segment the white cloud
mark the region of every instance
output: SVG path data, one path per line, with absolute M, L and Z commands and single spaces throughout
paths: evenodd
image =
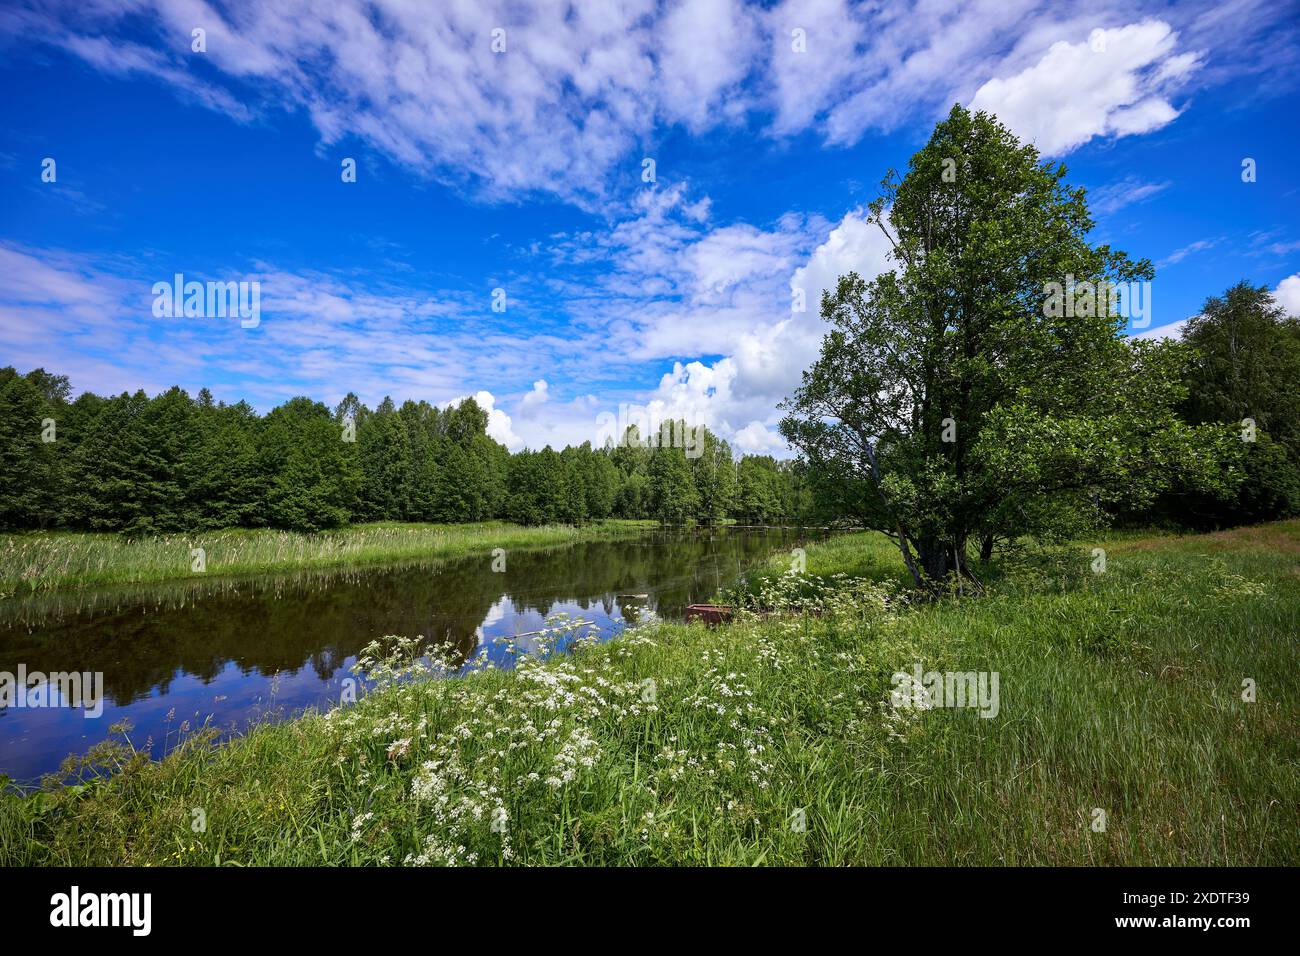
M 1170 181 L 1160 182 L 1146 182 L 1132 176 L 1127 176 L 1121 180 L 1096 189 L 1089 190 L 1089 208 L 1094 215 L 1105 216 L 1111 215 L 1128 206 L 1142 203 L 1161 193 L 1172 185 Z
M 1300 272 L 1282 280 L 1274 291 L 1274 297 L 1277 304 L 1283 307 L 1290 316 L 1300 316 Z
M 521 411 L 526 414 L 547 401 L 549 397 L 549 383 L 542 378 L 533 383 L 533 388 L 520 400 Z
M 775 429 L 781 414 L 775 407 L 798 386 L 802 372 L 816 358 L 827 327 L 819 314 L 820 292 L 834 288 L 840 276 L 854 270 L 869 280 L 888 267 L 888 241 L 877 227 L 866 222 L 863 210 L 852 210 L 836 225 L 785 218 L 771 230 L 726 227 L 680 243 L 673 262 L 683 265 L 683 295 L 640 316 L 656 328 L 644 331 L 630 320 L 626 333 L 633 342 L 639 339 L 646 358 L 679 354 L 707 354 L 718 341 L 723 357 L 712 362 L 676 360 L 652 392 L 635 397 L 655 419 L 684 418 L 690 423 L 704 424 L 743 451 L 784 453 L 789 450 Z M 807 309 L 802 313 L 790 311 L 794 288 L 805 289 Z
M 822 291 L 834 291 L 840 277 L 854 270 L 865 279 L 869 280 L 889 268 L 890 243 L 879 227 L 867 221 L 865 212 L 859 209 L 846 214 L 838 225 L 816 249 L 807 263 L 796 270 L 791 281 L 791 289 L 802 289 L 805 293 L 808 309 L 816 313 L 820 308 Z
M 325 152 L 354 137 L 399 164 L 493 202 L 540 192 L 591 207 L 619 200 L 640 187 L 641 158 L 654 155 L 667 129 L 677 124 L 694 133 L 751 123 L 780 138 L 812 130 L 830 145 L 852 145 L 869 130 L 929 122 L 956 100 L 992 109 L 1049 153 L 1064 152 L 1095 136 L 1125 136 L 1160 128 L 1178 115 L 1169 91 L 1262 68 L 1240 48 L 1254 48 L 1271 34 L 1282 48 L 1294 34 L 1283 5 L 1238 0 L 1228 26 L 1209 0 L 1171 7 L 1143 0 L 922 0 L 892 5 L 844 0 L 786 0 L 774 6 L 739 0 L 624 0 L 570 5 L 553 0 L 479 0 L 473 3 L 411 3 L 406 0 L 298 0 L 215 6 L 197 0 L 119 0 L 0 10 L 0 34 L 53 43 L 109 75 L 151 77 L 174 88 L 180 96 L 243 122 L 259 121 L 279 109 L 298 110 L 314 124 Z M 188 51 L 189 31 L 200 21 L 208 33 L 206 55 Z M 1126 20 L 1101 32 L 1106 52 L 1092 52 L 1088 30 Z M 1196 46 L 1176 52 L 1174 29 L 1184 29 Z M 505 29 L 506 52 L 492 52 L 492 30 Z M 794 29 L 805 31 L 806 53 L 791 49 Z M 1144 9 L 1157 11 L 1162 20 L 1137 21 Z
M 489 437 L 502 444 L 512 451 L 517 451 L 523 447 L 523 441 L 514 431 L 510 416 L 496 406 L 496 398 L 490 391 L 480 390 L 472 396 L 477 404 L 488 413 L 487 433 Z M 444 408 L 457 407 L 470 396 L 461 396 L 442 404 Z
M 538 449 L 547 446 L 558 448 L 590 442 L 595 446 L 603 443 L 600 415 L 607 405 L 592 394 L 583 394 L 565 402 L 550 401 L 532 406 L 525 411 L 522 407 L 515 417 L 514 427 L 521 437 L 519 447 Z M 611 411 L 617 415 L 616 405 Z
M 262 262 L 245 271 L 222 270 L 186 278 L 259 281 L 261 288 L 261 321 L 256 329 L 241 329 L 237 321 L 218 319 L 156 319 L 152 314 L 152 283 L 170 280 L 181 268 L 114 257 L 76 256 L 63 252 L 0 244 L 0 270 L 13 279 L 0 288 L 0 355 L 22 369 L 43 366 L 70 376 L 74 388 L 104 394 L 143 388 L 152 394 L 178 383 L 192 393 L 208 385 L 220 400 L 247 400 L 264 411 L 298 394 L 334 404 L 351 390 L 372 408 L 386 395 L 445 403 L 445 396 L 468 395 L 486 383 L 496 390 L 530 380 L 542 369 L 572 364 L 571 338 L 524 325 L 509 330 L 491 324 L 483 296 L 457 290 L 395 289 L 368 276 L 288 272 Z M 510 421 L 499 408 L 495 426 L 505 441 L 512 436 Z
M 1058 6 L 1043 6 L 1033 0 L 953 0 L 949 2 L 925 2 L 909 5 L 882 4 L 878 7 L 858 6 L 854 15 L 867 18 L 860 28 L 848 32 L 862 44 L 862 55 L 849 60 L 854 66 L 849 80 L 832 93 L 837 102 L 826 114 L 824 133 L 829 143 L 852 145 L 871 129 L 888 131 L 911 119 L 945 111 L 953 102 L 965 99 L 963 85 L 971 78 L 985 78 L 1003 63 L 1010 37 L 1022 35 L 1043 21 L 1055 22 Z
M 658 32 L 660 44 L 657 54 L 661 108 L 666 119 L 681 122 L 694 131 L 709 128 L 717 122 L 720 114 L 727 120 L 741 117 L 749 104 L 749 97 L 739 89 L 758 53 L 759 32 L 757 20 L 736 0 L 679 0 L 667 13 Z
M 844 0 L 786 0 L 769 13 L 765 24 L 769 35 L 768 58 L 772 87 L 771 96 L 776 112 L 773 131 L 777 136 L 795 133 L 816 124 L 818 118 L 840 97 L 861 62 L 856 50 L 865 37 L 867 25 Z M 794 30 L 803 31 L 804 52 L 795 51 Z
M 570 267 L 595 271 L 579 281 L 555 277 L 554 288 L 572 318 L 559 381 L 553 373 L 513 399 L 513 428 L 529 447 L 603 441 L 601 421 L 619 417 L 621 406 L 634 405 L 658 420 L 678 417 L 703 424 L 730 441 L 745 429 L 747 447 L 775 450 L 785 445 L 774 430 L 780 416 L 775 406 L 798 385 L 802 371 L 816 356 L 826 327 L 819 313 L 820 292 L 850 270 L 871 278 L 886 266 L 887 239 L 855 209 L 834 225 L 818 217 L 787 215 L 764 227 L 743 223 L 713 226 L 705 202 L 693 201 L 684 185 L 646 191 L 637 201 L 637 214 L 602 231 L 553 236 L 546 253 L 561 276 Z M 792 286 L 797 282 L 807 289 L 806 312 L 792 313 Z M 655 366 L 664 370 L 656 383 L 639 389 L 630 383 Z M 556 392 L 570 396 L 578 383 L 587 387 L 583 394 L 565 401 Z M 768 437 L 759 442 L 756 428 L 766 428 Z
M 1197 240 L 1172 252 L 1156 263 L 1157 268 L 1161 268 L 1178 263 L 1190 255 L 1210 249 L 1217 245 L 1219 238 L 1210 238 L 1212 239 Z
M 780 456 L 789 451 L 786 442 L 779 434 L 756 420 L 736 432 L 734 439 L 735 450 L 745 454 L 768 454 Z
M 1021 138 L 1033 142 L 1046 155 L 1064 154 L 1095 137 L 1132 135 L 1159 129 L 1179 115 L 1166 96 L 1172 87 L 1184 81 L 1195 67 L 1195 55 L 1175 55 L 1176 36 L 1167 22 L 1150 20 L 1117 28 L 1093 31 L 1089 38 L 1075 44 L 1063 40 L 1053 44 L 1038 63 L 1010 77 L 991 79 L 978 89 L 971 103 L 972 108 L 992 112 Z
M 1155 340 L 1164 339 L 1177 340 L 1181 338 L 1183 328 L 1188 320 L 1184 319 L 1155 328 L 1132 334 L 1130 338 L 1139 339 Z

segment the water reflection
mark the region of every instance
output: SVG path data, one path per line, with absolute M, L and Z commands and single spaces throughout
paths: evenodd
M 502 639 L 540 630 L 550 615 L 561 613 L 593 623 L 606 639 L 645 616 L 681 617 L 686 604 L 707 599 L 749 565 L 777 549 L 794 546 L 802 536 L 791 530 L 708 529 L 682 532 L 661 532 L 630 540 L 586 542 L 547 551 L 511 551 L 504 572 L 493 572 L 490 556 L 432 564 L 241 580 L 193 581 L 177 586 L 0 601 L 0 671 L 82 671 L 103 672 L 106 701 L 102 718 L 87 721 L 79 710 L 0 708 L 0 773 L 27 780 L 55 768 L 63 757 L 105 738 L 109 724 L 129 717 L 138 747 L 152 736 L 152 750 L 159 755 L 184 719 L 236 731 L 255 719 L 285 715 L 338 700 L 341 683 L 360 648 L 386 634 L 423 635 L 446 641 L 463 661 L 484 648 L 494 663 L 509 666 Z

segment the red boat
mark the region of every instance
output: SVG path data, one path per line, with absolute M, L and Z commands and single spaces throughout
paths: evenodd
M 702 620 L 709 625 L 715 625 L 732 620 L 734 610 L 729 606 L 706 604 L 693 604 L 686 607 L 686 621 Z

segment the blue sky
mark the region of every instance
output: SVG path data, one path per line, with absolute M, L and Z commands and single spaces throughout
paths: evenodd
M 883 239 L 861 217 L 887 168 L 902 168 L 954 101 L 990 110 L 1091 190 L 1101 240 L 1156 263 L 1150 335 L 1171 334 L 1206 298 L 1242 278 L 1277 289 L 1279 299 L 1300 314 L 1300 89 L 1300 6 L 1293 2 L 1157 3 L 924 2 L 877 5 L 835 0 L 541 3 L 251 2 L 229 5 L 189 0 L 97 0 L 93 3 L 7 3 L 0 22 L 0 364 L 56 369 L 94 392 L 208 386 L 224 400 L 248 399 L 264 410 L 298 393 L 333 403 L 351 389 L 373 406 L 386 395 L 445 403 L 473 393 L 492 409 L 492 433 L 513 448 L 598 440 L 623 404 L 705 423 L 745 451 L 785 454 L 775 404 L 794 387 L 820 342 L 819 291 L 851 268 L 869 276 L 888 266 Z M 180 272 L 198 281 L 258 280 L 262 319 L 255 329 L 228 318 L 155 318 L 151 286 Z M 809 312 L 791 314 L 791 287 L 806 290 Z M 356 160 L 357 182 L 342 182 L 341 162 Z M 1256 182 L 1242 182 L 1243 159 L 1255 160 Z M 44 159 L 55 159 L 56 181 L 42 182 Z M 654 159 L 656 182 L 643 182 L 643 159 Z M 506 311 L 492 311 L 495 288 L 505 289 Z M 203 28 L 206 50 L 194 51 L 193 29 Z M 493 29 L 504 31 L 505 51 L 493 51 Z

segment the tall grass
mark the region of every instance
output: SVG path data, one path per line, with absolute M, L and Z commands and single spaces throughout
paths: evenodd
M 775 611 L 711 630 L 699 625 L 660 624 L 633 630 L 617 641 L 504 671 L 391 686 L 343 709 L 257 730 L 239 742 L 212 751 L 199 739 L 158 764 L 107 750 L 99 757 L 120 772 L 77 788 L 0 801 L 0 863 L 57 864 L 963 864 L 1295 864 L 1300 858 L 1300 641 L 1300 521 L 1229 537 L 1110 541 L 1106 574 L 1088 572 L 1089 544 L 1071 568 L 1026 566 L 990 584 L 987 597 L 909 605 L 877 535 L 851 536 L 808 547 L 808 570 L 823 576 L 769 579 L 763 598 Z M 891 675 L 919 663 L 927 670 L 997 671 L 1001 712 L 992 720 L 963 709 L 900 710 L 890 704 Z M 193 832 L 194 807 L 205 810 L 207 829 Z M 1241 698 L 1247 677 L 1258 690 L 1253 704 Z
M 270 530 L 232 530 L 192 535 L 175 535 L 130 539 L 113 534 L 63 533 L 26 533 L 0 537 L 0 597 L 98 585 L 147 583 L 196 576 L 191 549 L 203 548 L 207 576 L 234 575 L 297 569 L 326 568 L 415 559 L 454 557 L 496 548 L 535 547 L 610 536 L 616 533 L 638 534 L 654 526 L 654 522 L 610 520 L 579 527 L 560 525 L 524 527 L 503 522 L 460 524 L 378 523 L 357 525 L 339 531 L 307 534 Z

